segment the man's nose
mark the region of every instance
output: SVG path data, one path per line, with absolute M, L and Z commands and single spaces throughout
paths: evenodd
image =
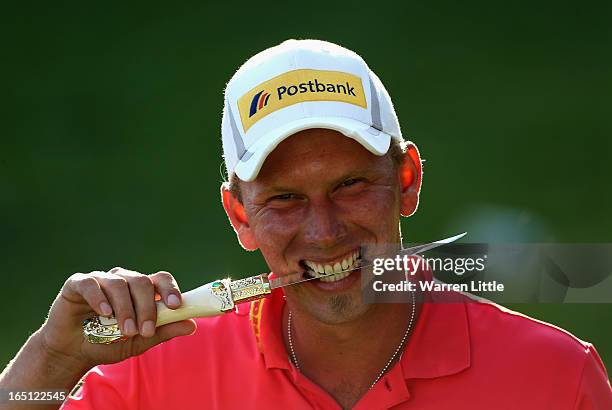
M 334 206 L 329 200 L 325 199 L 317 202 L 312 201 L 310 205 L 308 213 L 304 221 L 304 240 L 310 245 L 321 248 L 328 248 L 334 246 L 347 237 L 347 231 L 346 226 L 339 217 L 340 216 Z

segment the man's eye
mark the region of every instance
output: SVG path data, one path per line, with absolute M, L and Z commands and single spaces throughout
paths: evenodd
M 272 197 L 271 200 L 286 200 L 295 199 L 296 197 L 296 195 L 292 194 L 283 194 L 281 195 L 277 195 Z
M 339 185 L 342 187 L 347 187 L 355 184 L 361 181 L 357 178 L 352 178 L 346 180 Z

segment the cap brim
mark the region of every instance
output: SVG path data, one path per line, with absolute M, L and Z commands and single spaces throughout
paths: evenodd
M 391 136 L 374 128 L 369 125 L 353 119 L 340 117 L 309 117 L 288 123 L 268 133 L 247 150 L 236 166 L 235 172 L 240 180 L 251 181 L 255 179 L 268 155 L 286 138 L 298 132 L 306 129 L 319 128 L 335 130 L 357 141 L 374 154 L 380 156 L 386 154 L 390 146 Z

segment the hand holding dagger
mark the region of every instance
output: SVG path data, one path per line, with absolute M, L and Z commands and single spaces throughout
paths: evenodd
M 183 303 L 181 307 L 173 310 L 168 308 L 161 302 L 156 302 L 157 312 L 156 327 L 191 318 L 217 316 L 234 310 L 236 304 L 264 298 L 271 294 L 272 290 L 281 287 L 293 285 L 315 279 L 320 277 L 305 277 L 304 272 L 298 272 L 269 280 L 267 273 L 236 280 L 226 279 L 216 280 L 201 286 L 183 294 Z M 121 333 L 117 321 L 114 317 L 96 316 L 83 322 L 83 332 L 87 341 L 94 344 L 111 344 L 128 338 Z M 437 241 L 399 250 L 399 254 L 410 256 L 453 242 L 463 237 L 466 233 L 465 233 Z M 370 265 L 363 264 L 339 273 L 357 270 Z M 334 275 L 339 272 L 335 272 L 328 275 Z

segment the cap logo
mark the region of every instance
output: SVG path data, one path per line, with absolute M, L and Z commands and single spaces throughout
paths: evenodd
M 367 109 L 367 103 L 361 78 L 353 74 L 337 71 L 301 69 L 287 72 L 260 84 L 246 93 L 238 99 L 238 108 L 243 128 L 245 133 L 254 124 L 264 117 L 280 109 L 299 103 L 309 101 L 331 101 L 348 103 Z
M 262 90 L 254 96 L 251 102 L 249 114 L 249 117 L 251 117 L 259 110 L 266 106 L 269 100 L 270 96 L 271 95 L 263 90 Z

